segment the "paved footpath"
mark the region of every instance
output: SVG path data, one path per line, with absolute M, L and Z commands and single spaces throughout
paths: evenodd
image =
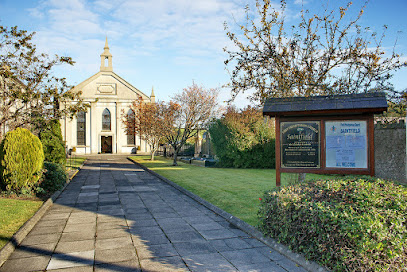
M 0 269 L 0 271 L 59 271 L 64 272 L 75 271 L 160 271 L 264 271 L 271 272 L 296 271 L 301 272 L 305 270 L 264 244 L 248 235 L 194 200 L 129 161 L 123 156 L 92 156 L 51 207 Z

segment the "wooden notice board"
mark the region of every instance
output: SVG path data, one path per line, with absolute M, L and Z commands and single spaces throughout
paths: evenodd
M 349 95 L 305 97 L 277 98 L 267 100 L 263 110 L 264 115 L 275 117 L 276 139 L 276 185 L 281 186 L 281 172 L 296 173 L 343 174 L 359 174 L 374 175 L 374 114 L 381 113 L 387 109 L 387 101 L 384 93 L 366 93 Z

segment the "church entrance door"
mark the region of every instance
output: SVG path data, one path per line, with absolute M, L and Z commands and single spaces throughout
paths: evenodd
M 112 153 L 112 136 L 101 136 L 101 153 Z

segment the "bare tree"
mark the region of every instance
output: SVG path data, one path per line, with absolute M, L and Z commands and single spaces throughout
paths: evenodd
M 170 145 L 174 148 L 174 155 L 173 166 L 177 165 L 177 157 L 182 147 L 188 139 L 195 137 L 199 130 L 207 127 L 209 123 L 217 114 L 219 109 L 217 103 L 218 90 L 214 89 L 207 89 L 194 83 L 193 85 L 183 89 L 182 92 L 174 96 L 173 103 L 178 106 L 174 116 L 174 125 L 168 124 L 168 128 L 166 136 L 166 139 Z
M 325 9 L 324 13 L 312 15 L 308 10 L 302 10 L 299 25 L 289 26 L 285 22 L 286 0 L 281 0 L 281 10 L 272 9 L 269 0 L 257 0 L 256 4 L 259 20 L 251 19 L 247 8 L 247 23 L 239 26 L 243 33 L 233 34 L 225 22 L 225 27 L 227 35 L 237 48 L 236 52 L 225 49 L 229 56 L 225 64 L 232 67 L 230 85 L 233 97 L 239 93 L 249 90 L 255 90 L 251 99 L 259 104 L 269 97 L 281 97 L 323 95 L 377 91 L 383 91 L 392 89 L 391 78 L 394 71 L 406 66 L 407 62 L 400 62 L 400 56 L 394 50 L 386 53 L 382 46 L 387 26 L 381 35 L 371 31 L 368 27 L 364 28 L 357 24 L 365 9 L 367 2 L 352 19 L 347 14 L 353 2 L 334 10 Z
M 178 108 L 178 106 L 173 103 L 167 103 L 161 102 L 153 103 L 145 102 L 141 97 L 133 102 L 130 108 L 135 115 L 130 115 L 123 112 L 122 117 L 127 134 L 135 135 L 137 134 L 150 145 L 151 151 L 151 161 L 153 161 L 155 154 L 159 147 L 160 142 L 163 140 L 168 130 L 173 128 L 175 115 Z

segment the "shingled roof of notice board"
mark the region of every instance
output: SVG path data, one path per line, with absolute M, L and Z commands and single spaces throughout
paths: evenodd
M 300 97 L 276 98 L 271 98 L 266 100 L 263 110 L 263 115 L 277 116 L 286 115 L 304 114 L 341 113 L 345 114 L 354 113 L 381 113 L 387 109 L 386 95 L 382 92 L 378 92 L 374 93 L 365 93 L 340 95 L 322 96 Z

